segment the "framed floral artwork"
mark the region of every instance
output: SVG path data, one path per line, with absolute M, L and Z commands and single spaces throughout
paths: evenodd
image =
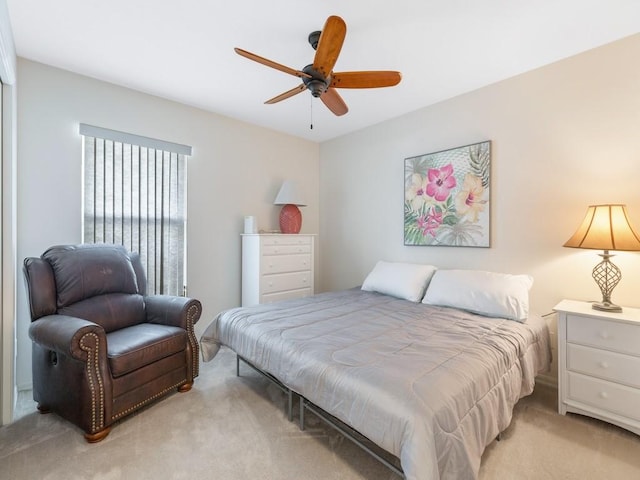
M 464 246 L 469 247 L 490 247 L 490 175 L 491 141 L 483 142 L 405 159 L 404 186 L 405 190 L 404 213 L 404 245 Z

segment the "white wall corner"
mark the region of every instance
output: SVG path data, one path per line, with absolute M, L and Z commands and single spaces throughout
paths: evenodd
M 0 0 L 0 78 L 3 82 L 2 91 L 2 139 L 0 143 L 2 150 L 2 174 L 0 181 L 2 188 L 0 211 L 0 237 L 1 241 L 0 252 L 0 278 L 2 297 L 2 308 L 0 315 L 0 425 L 11 423 L 17 395 L 15 381 L 15 347 L 16 343 L 15 326 L 15 297 L 17 245 L 16 238 L 16 127 L 17 123 L 16 110 L 16 88 L 15 90 L 17 60 L 6 0 Z

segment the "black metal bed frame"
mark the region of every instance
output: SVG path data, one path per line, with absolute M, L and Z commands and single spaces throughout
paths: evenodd
M 365 443 L 375 444 L 370 440 L 359 432 L 353 429 L 328 413 L 298 393 L 289 388 L 272 375 L 260 369 L 243 357 L 236 353 L 236 375 L 240 377 L 240 362 L 241 360 L 255 371 L 269 380 L 278 388 L 286 394 L 288 398 L 287 415 L 289 421 L 293 421 L 293 400 L 295 395 L 299 400 L 299 426 L 300 430 L 304 430 L 305 410 L 310 412 L 317 416 L 323 422 L 337 431 L 374 458 L 380 462 L 401 478 L 405 478 L 404 473 L 401 468 L 395 465 L 392 461 L 385 458 L 382 452 L 378 453 L 375 449 L 383 450 L 376 446 L 373 448 Z M 397 458 L 385 451 L 384 453 L 397 460 Z

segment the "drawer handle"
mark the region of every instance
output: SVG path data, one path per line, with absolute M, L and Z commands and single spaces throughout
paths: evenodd
M 607 339 L 611 338 L 610 337 L 609 333 L 605 331 L 604 330 L 601 334 L 601 338 L 606 340 Z
M 607 392 L 605 391 L 601 391 L 603 392 L 600 392 L 599 396 L 603 399 L 607 399 L 609 396 Z
M 600 367 L 604 369 L 605 369 L 609 368 L 609 364 L 607 362 L 603 361 L 599 363 Z

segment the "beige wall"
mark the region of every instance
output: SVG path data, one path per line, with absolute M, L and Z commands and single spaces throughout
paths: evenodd
M 360 284 L 378 259 L 429 263 L 446 268 L 469 268 L 532 274 L 536 280 L 531 294 L 532 308 L 545 315 L 562 298 L 600 300 L 600 292 L 591 277 L 591 270 L 600 259 L 595 251 L 562 248 L 563 244 L 576 229 L 590 203 L 625 203 L 640 233 L 640 133 L 640 49 L 640 34 L 626 39 L 452 99 L 321 145 L 320 188 L 321 217 L 320 242 L 323 261 L 320 286 L 324 290 L 345 288 Z M 487 140 L 492 140 L 491 248 L 413 247 L 403 246 L 403 172 L 404 158 Z M 621 252 L 613 259 L 623 271 L 623 280 L 613 293 L 613 300 L 621 304 L 640 306 L 640 253 Z
M 240 236 L 244 214 L 257 215 L 259 228 L 277 227 L 277 209 L 271 203 L 283 178 L 294 178 L 307 193 L 310 205 L 304 209 L 304 233 L 318 233 L 319 268 L 318 291 L 334 290 L 359 285 L 378 259 L 432 263 L 441 267 L 477 268 L 534 275 L 535 282 L 531 295 L 533 309 L 545 314 L 562 298 L 599 299 L 599 292 L 589 273 L 599 258 L 595 252 L 562 248 L 562 244 L 573 233 L 590 203 L 627 203 L 633 221 L 640 230 L 640 201 L 636 187 L 640 174 L 640 81 L 640 34 L 320 145 L 308 142 L 175 103 L 24 60 L 18 66 L 18 258 L 39 254 L 51 244 L 80 241 L 80 140 L 76 126 L 81 122 L 192 145 L 195 153 L 189 162 L 189 294 L 202 300 L 205 307 L 201 330 L 218 310 L 240 304 Z M 492 143 L 492 212 L 491 249 L 403 246 L 403 158 L 491 139 Z M 623 279 L 612 298 L 620 304 L 640 306 L 640 253 L 619 253 L 614 259 L 623 271 Z M 30 382 L 30 347 L 26 332 L 28 321 L 23 290 L 18 297 L 18 384 Z
M 319 148 L 317 144 L 141 93 L 19 58 L 18 67 L 18 258 L 40 255 L 50 245 L 81 242 L 81 138 L 77 130 L 80 122 L 194 146 L 188 165 L 188 294 L 202 301 L 204 310 L 198 331 L 202 330 L 219 310 L 240 305 L 240 233 L 244 229 L 244 215 L 256 215 L 259 228 L 277 229 L 279 208 L 272 204 L 283 179 L 293 179 L 305 195 L 309 205 L 303 209 L 303 233 L 317 233 L 319 228 L 318 174 Z M 31 374 L 30 343 L 27 333 L 29 318 L 23 284 L 21 280 L 18 295 L 18 343 L 17 382 L 19 387 L 29 387 Z

